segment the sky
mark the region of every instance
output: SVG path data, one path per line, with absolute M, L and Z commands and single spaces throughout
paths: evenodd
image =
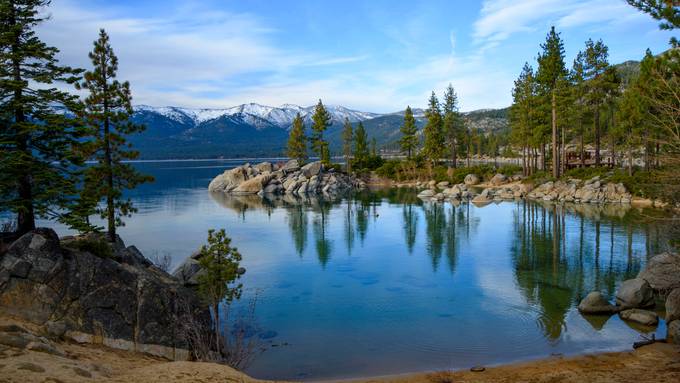
M 550 26 L 554 25 L 564 40 L 568 67 L 587 39 L 601 39 L 608 45 L 611 63 L 640 59 L 648 47 L 655 54 L 667 49 L 671 32 L 658 30 L 658 22 L 620 0 L 342 0 L 221 0 L 172 0 L 154 1 L 132 0 L 54 0 L 43 12 L 51 18 L 38 27 L 38 34 L 46 42 L 60 49 L 59 57 L 62 63 L 87 69 L 92 68 L 87 56 L 100 28 L 106 28 L 119 61 L 119 79 L 130 81 L 135 104 L 197 108 L 222 108 L 252 102 L 273 106 L 286 104 L 313 105 L 321 98 L 325 104 L 345 106 L 357 110 L 384 113 L 402 110 L 407 106 L 424 107 L 432 90 L 441 96 L 449 83 L 458 93 L 461 111 L 505 107 L 511 104 L 511 88 L 524 63 L 533 64 Z

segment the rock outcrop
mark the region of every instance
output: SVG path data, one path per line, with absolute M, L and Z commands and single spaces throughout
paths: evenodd
M 602 180 L 597 176 L 584 182 L 584 181 L 573 179 L 566 181 L 547 182 L 536 187 L 527 197 L 531 199 L 540 199 L 548 201 L 570 202 L 593 203 L 630 203 L 632 197 L 623 184 L 610 183 Z
M 636 278 L 622 282 L 616 294 L 616 300 L 617 304 L 624 308 L 640 308 L 649 307 L 654 305 L 654 292 L 649 284 L 644 279 Z
M 120 239 L 113 244 L 109 256 L 95 255 L 79 246 L 77 237 L 61 241 L 52 229 L 38 229 L 24 235 L 12 244 L 4 255 L 0 255 L 0 312 L 43 326 L 47 332 L 56 337 L 64 337 L 78 342 L 103 344 L 114 348 L 144 352 L 172 359 L 186 359 L 190 356 L 188 340 L 183 329 L 187 318 L 201 331 L 210 329 L 210 313 L 192 292 L 171 276 L 154 266 L 134 247 L 126 247 Z
M 664 294 L 671 292 L 672 290 L 680 288 L 680 254 L 668 253 L 662 253 L 651 258 L 648 262 L 644 270 L 640 271 L 637 278 L 647 281 L 653 289 Z
M 282 165 L 276 165 L 266 162 L 254 165 L 246 164 L 226 171 L 212 180 L 209 185 L 209 191 L 240 195 L 257 194 L 261 195 L 268 194 L 285 194 L 300 195 L 323 194 L 333 194 L 345 192 L 354 189 L 362 189 L 367 186 L 363 181 L 345 173 L 337 172 L 332 169 L 325 169 L 321 162 L 313 162 L 300 167 L 297 160 L 292 160 Z

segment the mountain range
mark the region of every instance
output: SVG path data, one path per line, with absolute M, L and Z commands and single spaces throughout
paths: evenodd
M 250 103 L 222 109 L 195 109 L 175 107 L 154 107 L 146 105 L 138 105 L 132 118 L 134 122 L 145 124 L 147 129 L 142 133 L 130 136 L 130 140 L 140 152 L 142 159 L 158 159 L 262 157 L 267 156 L 284 156 L 289 130 L 296 114 L 301 113 L 308 131 L 312 125 L 311 118 L 315 106 L 304 107 L 288 104 L 276 107 Z M 364 123 L 369 139 L 375 138 L 379 148 L 396 149 L 400 134 L 404 111 L 382 114 L 358 111 L 341 106 L 325 105 L 332 117 L 331 125 L 323 135 L 329 141 L 332 154 L 340 153 L 342 127 L 346 117 L 355 127 L 358 122 Z M 507 108 L 479 110 L 463 114 L 469 125 L 487 131 L 496 131 L 507 128 Z M 412 109 L 418 125 L 421 129 L 425 125 L 424 109 Z

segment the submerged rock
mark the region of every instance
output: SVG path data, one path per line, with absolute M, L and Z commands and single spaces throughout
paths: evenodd
M 635 278 L 622 282 L 616 294 L 616 298 L 617 304 L 623 308 L 642 308 L 649 307 L 654 305 L 654 293 L 651 287 L 646 280 L 639 278 Z
M 656 326 L 658 323 L 658 318 L 657 314 L 651 311 L 638 309 L 629 309 L 619 312 L 620 317 L 624 320 L 635 322 L 647 326 Z
M 595 291 L 590 293 L 579 303 L 578 308 L 579 311 L 584 314 L 611 314 L 616 312 L 617 308 L 609 303 L 602 293 Z

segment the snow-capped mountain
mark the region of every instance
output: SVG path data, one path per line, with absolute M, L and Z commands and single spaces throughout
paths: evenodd
M 196 108 L 136 106 L 133 121 L 145 125 L 146 129 L 143 133 L 129 136 L 131 141 L 144 159 L 161 158 L 196 158 L 278 156 L 285 155 L 289 130 L 295 117 L 299 113 L 303 117 L 307 130 L 311 129 L 314 106 L 305 107 L 289 104 L 274 107 L 251 103 L 225 108 Z M 397 150 L 404 111 L 382 114 L 358 111 L 341 106 L 325 105 L 332 117 L 331 125 L 324 133 L 324 138 L 330 143 L 331 153 L 336 154 L 341 151 L 343 124 L 346 118 L 354 125 L 362 121 L 370 139 L 376 138 L 378 146 Z M 506 126 L 508 122 L 503 110 L 464 113 L 466 120 L 473 126 L 483 129 Z M 418 127 L 425 125 L 424 109 L 412 108 Z
M 306 122 L 311 121 L 315 106 L 303 107 L 291 104 L 285 104 L 279 107 L 266 106 L 254 103 L 249 103 L 222 109 L 197 109 L 168 106 L 162 107 L 156 107 L 145 105 L 139 105 L 134 108 L 137 113 L 155 113 L 180 123 L 184 123 L 190 120 L 196 125 L 223 117 L 235 117 L 259 128 L 263 128 L 269 124 L 285 128 L 289 128 L 298 112 Z M 381 114 L 357 111 L 342 106 L 328 105 L 326 107 L 331 115 L 334 123 L 343 123 L 346 118 L 352 123 L 368 120 L 382 115 Z

